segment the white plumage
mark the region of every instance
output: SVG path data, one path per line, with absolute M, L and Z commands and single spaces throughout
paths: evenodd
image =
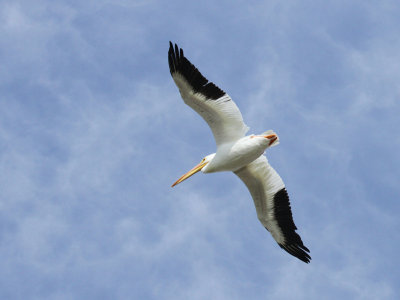
M 267 159 L 263 154 L 266 149 L 279 143 L 279 138 L 273 131 L 269 130 L 260 135 L 245 136 L 248 129 L 237 106 L 227 94 L 213 83 L 208 81 L 184 55 L 182 50 L 170 43 L 168 57 L 170 72 L 176 84 L 185 103 L 199 113 L 208 124 L 213 132 L 217 147 L 216 153 L 208 155 L 196 166 L 176 181 L 173 186 L 183 181 L 199 171 L 206 173 L 225 171 L 233 171 L 245 184 L 251 193 L 256 209 L 258 218 L 262 224 L 271 234 L 281 248 L 306 263 L 310 262 L 311 258 L 299 235 L 294 231 L 297 229 L 293 221 L 289 198 L 282 179 L 269 164 Z
M 195 92 L 191 87 L 187 80 L 179 73 L 175 73 L 173 76 L 174 81 L 178 87 L 184 102 L 202 116 L 204 120 L 208 123 L 213 133 L 217 146 L 229 142 L 235 141 L 245 136 L 246 132 L 250 129 L 244 124 L 241 113 L 236 105 L 229 96 L 226 94 L 212 101 L 208 101 L 205 95 L 199 92 Z

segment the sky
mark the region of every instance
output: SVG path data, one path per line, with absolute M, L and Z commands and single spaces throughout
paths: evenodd
M 399 197 L 400 157 L 400 7 L 397 0 L 367 1 L 276 1 L 159 1 L 155 0 L 39 1 L 1 0 L 0 9 L 0 299 L 380 299 L 400 299 L 398 249 L 400 245 Z M 206 77 L 227 92 L 240 108 L 246 123 L 256 135 L 272 128 L 280 137 L 280 145 L 267 150 L 267 158 L 284 180 L 290 196 L 294 219 L 304 243 L 311 250 L 312 262 L 307 265 L 283 251 L 258 221 L 251 197 L 243 183 L 232 173 L 199 174 L 171 189 L 171 184 L 208 154 L 215 152 L 215 143 L 207 124 L 183 102 L 169 73 L 167 55 L 170 40 L 184 49 L 186 55 Z

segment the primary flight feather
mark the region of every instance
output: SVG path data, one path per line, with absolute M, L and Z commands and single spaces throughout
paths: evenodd
M 270 130 L 258 135 L 245 136 L 249 128 L 245 125 L 240 111 L 229 95 L 213 83 L 208 81 L 190 61 L 185 57 L 182 49 L 170 42 L 170 47 L 168 53 L 168 60 L 171 75 L 185 103 L 201 115 L 211 128 L 217 147 L 217 151 L 203 158 L 201 162 L 171 185 L 174 186 L 200 171 L 207 173 L 223 171 L 232 171 L 245 183 L 253 198 L 258 218 L 262 224 L 271 234 L 281 248 L 304 262 L 309 263 L 311 259 L 308 248 L 304 245 L 296 230 L 292 215 L 289 199 L 285 186 L 281 178 L 274 169 L 270 166 L 264 153 L 266 149 L 279 143 L 279 138 L 274 132 Z

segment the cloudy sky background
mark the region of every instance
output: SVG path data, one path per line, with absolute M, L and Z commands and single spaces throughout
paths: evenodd
M 20 1 L 2 0 L 0 9 L 0 299 L 400 299 L 399 229 L 400 123 L 400 7 L 397 1 L 170 1 Z M 183 103 L 169 73 L 167 60 L 168 40 L 178 43 L 203 74 L 230 94 L 241 110 L 252 134 L 274 128 L 282 143 L 268 151 L 269 160 L 284 179 L 290 195 L 295 222 L 313 260 L 307 265 L 282 251 L 258 221 L 250 195 L 238 178 L 230 173 L 198 175 L 172 189 L 170 185 L 204 156 L 215 151 L 215 145 L 206 123 Z

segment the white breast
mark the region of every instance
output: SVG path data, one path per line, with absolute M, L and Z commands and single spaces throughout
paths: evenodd
M 223 171 L 235 171 L 247 165 L 262 155 L 268 146 L 268 140 L 264 138 L 258 137 L 247 136 L 233 143 L 228 144 L 224 144 L 218 147 L 215 157 L 212 160 L 204 169 L 203 172 L 207 173 Z

